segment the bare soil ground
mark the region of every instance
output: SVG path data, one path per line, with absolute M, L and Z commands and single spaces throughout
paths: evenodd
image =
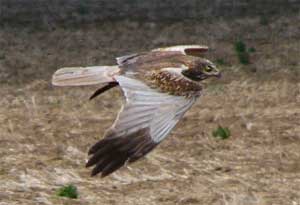
M 97 177 L 91 178 L 88 170 L 84 168 L 87 148 L 98 140 L 105 129 L 109 127 L 115 117 L 122 98 L 117 90 L 102 96 L 93 102 L 86 101 L 93 89 L 53 89 L 44 81 L 36 81 L 21 89 L 11 87 L 1 88 L 2 97 L 0 110 L 1 148 L 0 193 L 2 204 L 202 204 L 300 204 L 300 198 L 300 82 L 290 82 L 287 78 L 279 81 L 254 82 L 250 79 L 244 78 L 225 84 L 220 84 L 208 87 L 208 91 L 189 112 L 170 137 L 145 159 L 129 166 L 104 179 Z M 76 185 L 81 196 L 78 200 L 62 199 L 55 196 L 55 192 L 58 187 L 70 183 Z M 227 140 L 217 140 L 210 134 L 219 124 L 230 127 L 233 136 Z
M 226 36 L 231 36 L 232 32 L 229 24 L 222 22 L 216 27 L 209 27 L 210 31 L 222 30 L 225 37 L 218 33 L 209 38 L 208 34 L 199 40 L 197 34 L 191 35 L 190 43 L 201 41 L 211 43 L 216 50 L 211 55 L 215 58 L 225 58 L 223 80 L 207 82 L 206 92 L 187 114 L 170 136 L 156 149 L 144 159 L 128 166 L 106 178 L 90 177 L 90 171 L 84 167 L 88 148 L 102 137 L 103 132 L 111 125 L 119 109 L 122 98 L 117 88 L 89 103 L 88 98 L 95 88 L 53 88 L 50 84 L 50 75 L 56 66 L 98 64 L 102 58 L 109 62 L 106 55 L 132 49 L 150 47 L 150 44 L 159 45 L 167 41 L 168 44 L 181 43 L 186 39 L 172 27 L 165 28 L 164 33 L 156 34 L 151 30 L 146 38 L 155 36 L 151 42 L 139 39 L 144 31 L 139 31 L 136 37 L 131 37 L 130 28 L 124 32 L 128 38 L 118 36 L 117 42 L 111 41 L 102 44 L 103 50 L 91 45 L 97 40 L 97 34 L 104 36 L 106 31 L 94 29 L 86 35 L 81 31 L 54 31 L 48 34 L 44 33 L 24 34 L 15 31 L 1 32 L 1 36 L 10 40 L 1 42 L 8 49 L 0 63 L 4 81 L 0 88 L 0 204 L 65 204 L 160 204 L 271 205 L 300 205 L 300 95 L 299 60 L 299 35 L 294 34 L 292 26 L 287 23 L 285 31 L 272 38 L 263 37 L 266 28 L 256 27 L 260 35 L 247 40 L 258 50 L 251 58 L 255 61 L 249 66 L 239 66 L 235 60 L 231 42 Z M 67 184 L 75 184 L 80 194 L 78 199 L 58 198 L 55 193 L 58 188 Z M 230 128 L 232 135 L 228 140 L 219 140 L 212 137 L 212 132 L 219 124 Z M 126 40 L 131 42 L 129 47 L 116 44 Z M 15 64 L 23 68 L 16 71 L 10 70 Z M 257 73 L 251 73 L 252 68 L 258 68 Z M 80 42 L 84 37 L 86 45 Z M 197 32 L 203 31 L 199 25 Z M 114 31 L 113 36 L 117 36 L 118 31 Z M 62 49 L 66 44 L 69 49 Z M 114 46 L 109 48 L 109 42 Z M 246 72 L 240 71 L 246 67 Z M 27 53 L 29 47 L 32 52 Z

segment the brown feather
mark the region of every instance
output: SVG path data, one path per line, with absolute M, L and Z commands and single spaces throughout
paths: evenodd
M 152 87 L 153 86 L 157 87 L 163 92 L 167 92 L 174 95 L 187 96 L 191 95 L 192 94 L 200 94 L 200 93 L 202 89 L 202 85 L 197 82 L 192 81 L 185 78 L 180 77 L 175 74 L 165 71 L 155 71 L 157 72 L 152 72 L 149 78 Z
M 131 134 L 122 136 L 117 136 L 115 132 L 113 131 L 107 133 L 104 139 L 101 140 L 97 143 L 89 150 L 89 154 L 92 154 L 86 165 L 88 167 L 95 165 L 91 175 L 94 176 L 101 172 L 102 178 L 112 173 L 121 167 L 127 162 L 133 162 L 139 159 L 145 155 L 153 149 L 158 143 L 154 142 L 149 134 L 149 129 L 145 128 L 137 131 Z
M 208 51 L 208 48 L 204 47 L 202 48 L 191 48 L 185 49 L 185 53 L 188 55 L 195 56 L 201 56 Z

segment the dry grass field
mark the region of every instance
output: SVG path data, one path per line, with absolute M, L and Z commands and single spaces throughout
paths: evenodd
M 0 30 L 0 57 L 0 195 L 0 205 L 38 204 L 75 205 L 117 204 L 182 205 L 190 204 L 221 205 L 300 205 L 300 34 L 300 16 L 277 19 L 267 25 L 261 25 L 259 19 L 249 19 L 231 22 L 219 21 L 212 24 L 201 24 L 177 23 L 167 26 L 151 23 L 144 24 L 128 22 L 107 23 L 97 27 L 72 30 L 56 29 L 52 31 L 36 31 L 28 29 L 19 30 L 8 28 Z M 116 88 L 93 101 L 87 99 L 97 87 L 77 88 L 55 88 L 50 85 L 51 73 L 63 66 L 109 64 L 113 64 L 113 57 L 164 45 L 182 44 L 203 43 L 213 47 L 208 57 L 216 61 L 224 60 L 220 66 L 224 71 L 223 80 L 206 82 L 206 92 L 187 114 L 168 138 L 144 159 L 126 167 L 106 178 L 90 177 L 90 171 L 84 167 L 88 148 L 102 137 L 104 130 L 110 126 L 114 119 L 120 106 L 122 98 L 121 94 Z M 242 65 L 237 61 L 233 46 L 234 40 L 242 37 L 249 47 L 254 47 L 256 51 L 250 57 L 251 65 Z M 78 188 L 79 199 L 70 199 L 56 196 L 57 188 L 71 183 Z M 231 130 L 231 137 L 225 140 L 215 139 L 212 134 L 219 124 Z

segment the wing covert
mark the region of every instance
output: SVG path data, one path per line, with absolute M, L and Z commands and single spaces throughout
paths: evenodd
M 153 51 L 170 52 L 179 52 L 184 55 L 200 56 L 204 53 L 208 51 L 208 47 L 203 45 L 176 45 L 178 46 L 174 46 L 168 47 L 160 48 L 152 50 Z

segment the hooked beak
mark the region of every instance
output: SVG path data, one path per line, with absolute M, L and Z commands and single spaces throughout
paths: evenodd
M 214 73 L 213 76 L 219 79 L 222 77 L 221 70 L 220 72 L 218 68 L 217 70 L 217 67 L 213 64 L 210 66 L 214 69 Z
M 221 72 L 218 72 L 215 76 L 216 78 L 220 79 L 222 76 Z

